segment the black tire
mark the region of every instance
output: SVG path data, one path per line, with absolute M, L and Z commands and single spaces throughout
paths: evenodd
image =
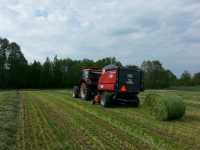
M 134 98 L 132 102 L 131 101 L 132 106 L 137 107 L 139 107 L 140 103 L 140 101 L 138 97 L 139 96 L 134 96 Z
M 92 100 L 91 103 L 93 105 L 96 103 L 95 100 Z
M 80 89 L 80 95 L 81 99 L 86 100 L 91 100 L 91 93 L 89 89 L 85 83 L 82 83 Z
M 100 103 L 103 107 L 107 107 L 111 106 L 112 100 L 112 94 L 107 92 L 104 92 L 102 95 L 102 97 Z
M 73 88 L 72 95 L 73 98 L 79 98 L 79 87 L 78 86 L 74 86 Z

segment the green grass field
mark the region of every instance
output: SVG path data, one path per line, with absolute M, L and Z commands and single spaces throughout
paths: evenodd
M 178 95 L 182 97 L 187 106 L 186 114 L 181 120 L 164 122 L 156 120 L 147 112 L 142 107 L 138 108 L 117 105 L 111 108 L 104 108 L 99 105 L 93 105 L 89 102 L 71 98 L 70 91 L 65 90 L 46 90 L 42 91 L 0 91 L 0 150 L 60 150 L 73 149 L 77 150 L 82 149 L 87 150 L 92 149 L 96 150 L 97 149 L 123 149 L 121 150 L 135 149 L 200 149 L 200 92 L 196 91 L 177 91 L 173 90 L 169 91 L 165 90 L 149 91 L 144 92 L 140 96 L 141 101 L 144 100 L 146 94 L 151 92 L 156 93 L 163 93 L 167 95 Z

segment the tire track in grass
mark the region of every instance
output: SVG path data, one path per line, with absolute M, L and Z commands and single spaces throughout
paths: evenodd
M 106 109 L 99 107 L 94 111 L 89 110 L 92 107 L 90 106 L 84 105 L 83 103 L 79 103 L 79 105 L 86 107 L 85 108 L 78 106 L 79 107 L 83 110 L 83 109 L 87 110 L 87 112 L 94 114 L 92 115 L 97 115 L 98 117 L 101 113 L 103 114 L 101 115 L 100 116 L 102 120 L 102 117 L 107 121 L 114 123 L 116 127 L 119 127 L 128 134 L 132 133 L 131 134 L 131 135 L 138 138 L 142 141 L 145 141 L 144 138 L 148 139 L 150 141 L 146 141 L 146 143 L 153 145 L 154 148 L 158 148 L 158 144 L 160 149 L 162 143 L 158 143 L 161 141 L 156 141 L 156 138 L 155 141 L 158 142 L 156 146 L 156 144 L 152 144 L 154 143 L 152 138 L 154 137 L 150 136 L 149 135 L 149 134 L 153 135 L 152 131 L 148 133 L 149 132 L 144 131 L 144 129 L 137 125 L 140 125 L 136 122 L 131 121 L 130 118 L 124 118 L 124 116 L 115 112 L 113 114 L 113 109 Z M 66 100 L 67 99 L 72 99 L 72 98 L 67 96 Z M 166 147 L 168 145 L 163 145 L 163 147 Z M 101 111 L 104 110 L 104 113 Z M 119 118 L 121 119 L 119 122 Z M 138 121 L 137 119 L 136 121 Z
M 61 113 L 55 116 L 55 112 L 58 112 L 56 111 L 60 109 L 58 108 L 56 108 L 54 103 L 51 105 L 54 107 L 50 108 L 49 106 L 47 107 L 45 106 L 49 105 L 50 101 L 49 101 L 44 104 L 43 104 L 40 102 L 44 100 L 41 100 L 45 98 L 43 96 L 42 99 L 39 99 L 38 96 L 35 95 L 31 93 L 31 96 L 35 98 L 35 101 L 36 99 L 39 106 L 42 106 L 43 109 L 45 109 L 47 115 L 47 111 L 48 113 L 48 119 L 50 119 L 50 118 L 54 120 L 55 121 L 59 121 L 58 123 L 62 123 L 58 125 L 61 125 L 57 132 L 60 133 L 63 129 L 63 128 L 67 129 L 65 128 L 68 127 L 67 130 L 67 132 L 63 132 L 63 136 L 64 136 L 68 133 L 70 132 L 72 134 L 76 133 L 75 134 L 76 138 L 80 137 L 80 132 L 76 132 L 76 129 L 71 128 L 70 126 L 74 125 L 72 124 L 69 125 L 70 119 L 71 118 L 67 117 L 67 122 L 64 122 L 68 124 L 66 127 L 66 124 L 62 124 L 63 120 L 63 113 Z M 79 149 L 80 147 L 80 145 L 74 145 L 76 146 L 71 148 L 75 149 Z M 75 144 L 73 143 L 77 141 L 72 141 L 71 145 L 72 144 Z M 54 116 L 57 118 L 52 118 L 52 116 Z M 58 120 L 60 119 L 61 116 L 62 118 L 62 120 Z M 73 129 L 72 130 L 72 131 L 69 130 Z M 76 143 L 79 144 L 81 143 Z M 55 124 L 57 125 L 59 124 L 57 124 Z M 76 140 L 78 140 L 77 138 Z M 57 110 L 54 110 L 55 109 Z
M 200 113 L 199 108 L 198 106 L 192 107 L 191 105 L 187 105 L 187 103 L 193 102 L 194 100 L 193 98 L 195 98 L 195 101 L 197 104 L 200 100 L 200 94 L 197 92 L 183 92 L 175 91 L 167 90 L 169 91 L 163 90 L 156 90 L 152 91 L 148 91 L 141 94 L 140 95 L 141 101 L 143 101 L 145 97 L 148 93 L 160 93 L 166 95 L 176 95 L 181 96 L 186 103 L 186 114 L 184 118 L 183 116 L 183 119 L 171 122 L 163 122 L 153 121 L 152 124 L 153 122 L 156 126 L 160 126 L 162 129 L 164 125 L 165 126 L 167 127 L 164 129 L 168 130 L 168 125 L 171 128 L 180 129 L 178 130 L 173 130 L 176 131 L 180 131 L 181 134 L 182 132 L 184 137 L 186 135 L 184 134 L 188 134 L 189 136 L 189 132 L 187 133 L 185 133 L 185 132 L 189 130 L 193 130 L 193 132 L 196 136 L 199 135 L 199 131 L 198 129 L 200 126 L 200 122 L 198 118 L 200 118 Z M 132 113 L 134 116 L 135 112 L 136 111 L 128 111 L 131 109 L 124 108 L 124 114 L 127 114 Z M 194 112 L 193 110 L 191 114 L 191 109 L 194 109 Z M 129 113 L 126 113 L 126 109 L 127 111 Z M 197 129 L 196 132 L 194 130 Z M 66 92 L 69 93 L 70 95 L 70 92 Z M 192 120 L 192 124 L 191 122 Z M 189 120 L 191 121 L 188 121 Z
M 44 122 L 47 122 L 49 128 L 53 129 L 51 130 L 50 130 L 52 134 L 49 136 L 47 134 L 47 138 L 50 138 L 48 137 L 56 135 L 55 131 L 55 129 L 58 134 L 60 131 L 60 129 L 59 128 L 55 128 L 49 120 L 49 119 L 51 115 L 50 115 L 52 110 L 50 111 L 47 111 L 47 108 L 45 109 L 44 109 L 45 107 L 43 106 L 48 105 L 48 103 L 42 104 L 41 103 L 40 101 L 42 101 L 36 97 L 35 96 L 35 101 L 37 101 L 38 112 L 40 112 L 40 115 L 44 117 L 42 118 L 46 121 Z M 69 144 L 65 144 L 63 147 L 62 145 L 59 141 L 60 138 L 57 138 L 61 135 L 58 135 L 57 137 L 52 140 L 51 141 L 51 142 L 56 141 L 57 144 L 56 145 L 59 145 L 59 150 L 60 149 L 67 148 L 65 147 L 70 147 Z M 52 144 L 53 146 L 51 147 L 58 149 L 58 147 L 54 147 L 56 146 L 53 144 Z M 48 112 L 48 116 L 47 113 L 47 112 Z M 53 132 L 54 130 L 54 134 Z M 33 96 L 34 98 L 34 95 Z
M 33 107 L 29 100 L 28 100 L 24 97 L 21 99 L 23 100 L 25 105 L 24 104 L 25 109 L 24 116 L 25 128 L 21 130 L 24 130 L 25 134 L 25 149 L 29 149 L 31 150 L 38 149 L 39 142 L 38 144 L 37 134 L 35 128 L 36 130 L 35 120 L 35 116 L 33 111 Z
M 53 141 L 56 141 L 57 137 L 54 136 L 54 135 L 49 128 L 49 126 L 45 119 L 42 115 L 41 112 L 35 104 L 37 101 L 31 97 L 30 97 L 23 93 L 23 98 L 25 102 L 25 110 L 24 115 L 25 113 L 25 118 L 32 118 L 32 120 L 28 119 L 24 120 L 26 124 L 24 129 L 27 135 L 27 127 L 29 132 L 25 140 L 26 145 L 24 149 L 34 149 L 32 150 L 39 149 L 52 149 L 49 147 L 54 147 L 54 149 L 58 150 L 58 147 L 52 146 L 51 142 L 52 143 L 56 143 Z M 30 114 L 29 112 L 30 110 Z M 23 132 L 22 130 L 21 132 Z M 21 142 L 23 142 L 22 140 Z M 29 143 L 30 142 L 32 143 Z
M 21 107 L 25 110 L 21 113 L 21 117 L 23 114 L 24 121 L 20 123 L 22 127 L 18 133 L 19 138 L 17 138 L 22 140 L 20 141 L 18 141 L 19 144 L 18 148 L 19 150 L 23 148 L 24 150 L 29 149 L 31 150 L 40 149 L 40 145 L 41 145 L 46 141 L 42 140 L 43 136 L 42 138 L 43 135 L 38 135 L 37 129 L 38 130 L 39 128 L 41 133 L 42 132 L 38 122 L 38 117 L 37 119 L 38 114 L 36 113 L 35 106 L 31 103 L 32 102 L 28 100 L 23 96 L 21 97 L 24 104 L 23 105 L 25 106 Z M 47 149 L 49 144 L 48 143 L 46 148 Z
M 58 140 L 58 138 L 59 137 L 55 136 L 56 135 L 53 131 L 53 128 L 48 119 L 47 120 L 48 116 L 44 113 L 46 112 L 42 110 L 38 104 L 38 101 L 37 104 L 35 103 L 34 102 L 35 106 L 35 107 L 38 113 L 38 117 L 39 115 L 38 119 L 40 119 L 40 122 L 37 123 L 40 123 L 40 127 L 42 130 L 44 135 L 43 139 L 45 140 L 47 145 L 49 145 L 49 149 L 62 149 L 63 147 Z M 44 123 L 41 123 L 42 122 Z
M 41 135 L 44 135 L 43 138 L 47 145 L 51 145 L 47 148 L 51 149 L 52 148 L 60 149 L 69 147 L 69 145 L 67 144 L 64 145 L 64 148 L 60 143 L 58 139 L 58 135 L 57 137 L 54 131 L 55 128 L 54 128 L 49 120 L 45 109 L 43 108 L 45 107 L 40 107 L 45 105 L 47 104 L 42 105 L 38 102 L 40 102 L 37 98 L 32 100 L 33 104 L 35 107 L 37 114 L 38 118 L 36 119 L 38 119 L 38 123 L 41 129 L 41 131 L 44 133 Z M 30 96 L 33 97 L 35 96 Z M 58 128 L 57 131 L 59 130 Z
M 71 111 L 69 112 L 63 111 L 65 112 L 61 111 L 60 113 L 60 108 L 57 109 L 59 109 L 59 113 L 55 113 L 58 115 L 56 117 L 62 116 L 61 121 L 63 122 L 67 121 L 68 123 L 70 119 L 70 121 L 72 124 L 74 133 L 76 133 L 78 133 L 71 138 L 76 137 L 72 143 L 73 144 L 75 143 L 81 146 L 82 145 L 84 144 L 85 146 L 85 142 L 88 143 L 85 139 L 86 138 L 87 140 L 87 137 L 83 137 L 86 135 L 82 136 L 80 136 L 80 133 L 82 133 L 81 130 L 78 132 L 77 132 L 79 127 L 79 125 L 77 128 L 77 123 L 73 121 L 74 119 L 71 115 L 70 117 Z M 52 105 L 51 110 L 55 109 L 55 103 L 52 103 Z M 66 120 L 62 117 L 64 116 L 68 119 Z M 45 100 L 44 99 L 43 96 L 41 101 Z M 64 124 L 63 128 L 64 128 L 67 126 Z M 79 137 L 81 138 L 77 141 L 77 138 Z M 47 102 L 44 103 L 47 103 L 49 104 L 49 99 Z M 78 142 L 82 142 L 80 143 L 76 143 Z M 70 128 L 72 128 L 71 126 Z M 89 138 L 88 140 L 90 140 Z M 84 139 L 81 139 L 82 138 Z
M 157 130 L 150 131 L 153 129 L 150 129 L 149 134 L 155 135 L 154 131 L 155 132 L 157 132 L 158 136 L 160 134 L 161 134 L 161 135 L 160 136 L 160 138 L 166 139 L 165 135 L 167 135 L 169 135 L 169 139 L 165 140 L 169 142 L 171 142 L 167 144 L 171 144 L 175 146 L 172 146 L 178 148 L 179 146 L 181 150 L 182 148 L 183 147 L 190 147 L 187 145 L 182 146 L 182 143 L 179 143 L 179 145 L 177 145 L 178 141 L 174 141 L 174 139 L 172 138 L 171 140 L 170 137 L 171 137 L 175 137 L 171 135 L 173 135 L 173 133 L 170 135 L 167 133 L 161 132 Z M 190 146 L 192 146 L 193 141 L 191 140 Z M 164 147 L 168 146 L 164 143 L 163 147 Z M 188 139 L 187 137 L 184 141 L 184 142 L 188 140 Z M 73 99 L 69 97 L 67 98 L 65 99 Z M 177 135 L 176 138 L 180 136 L 181 135 Z M 111 109 L 105 109 L 109 111 Z M 159 145 L 160 143 L 157 144 L 160 146 L 162 145 Z M 137 120 L 135 123 L 137 124 Z M 161 133 L 163 133 L 165 134 L 163 135 Z M 168 145 L 169 147 L 170 149 L 170 145 Z M 149 130 L 148 127 L 147 130 Z M 103 109 L 102 107 L 101 109 Z M 144 121 L 144 118 L 143 119 Z M 176 131 L 176 128 L 175 129 Z M 155 140 L 156 142 L 156 139 Z
M 88 128 L 89 126 L 90 130 L 91 130 L 91 129 L 95 131 L 94 133 L 99 135 L 103 134 L 104 136 L 103 137 L 101 140 L 104 140 L 104 144 L 104 145 L 109 145 L 109 143 L 107 143 L 105 144 L 105 142 L 110 141 L 110 138 L 112 138 L 114 141 L 114 137 L 111 137 L 109 137 L 114 135 L 108 135 L 110 134 L 104 135 L 104 134 L 108 132 L 108 130 L 107 132 L 104 128 L 105 124 L 103 124 L 102 125 L 102 120 L 100 120 L 101 122 L 96 122 L 99 121 L 99 119 L 95 120 L 95 123 L 98 124 L 99 127 L 101 127 L 101 130 L 96 130 L 97 127 L 93 125 L 94 123 L 94 122 L 90 120 L 92 119 L 89 119 L 84 115 L 85 116 L 83 121 L 83 115 L 80 115 L 79 111 L 78 113 L 77 110 L 73 108 L 72 110 L 72 107 L 69 113 L 75 114 L 77 115 L 72 117 L 75 118 L 76 118 L 76 119 L 79 123 L 81 120 L 81 125 L 83 125 L 87 127 Z M 111 147 L 114 148 L 118 148 L 120 147 L 116 147 L 118 146 L 118 144 L 115 145 L 117 146 L 115 147 Z M 59 103 L 59 107 L 62 107 L 60 106 L 61 104 Z M 104 132 L 103 130 L 105 130 L 105 133 Z M 65 110 L 65 108 L 62 109 Z M 82 122 L 85 121 L 85 123 Z M 90 124 L 90 126 L 87 125 Z M 111 146 L 114 146 L 115 144 L 113 145 Z M 111 148 L 110 146 L 109 150 Z M 107 125 L 106 127 L 108 128 Z M 112 129 L 111 127 L 110 129 Z M 111 133 L 110 131 L 109 133 Z M 107 136 L 107 140 L 106 138 Z M 110 144 L 112 144 L 111 142 Z M 55 103 L 54 104 L 55 106 Z M 68 109 L 69 111 L 69 108 Z
M 21 97 L 20 95 L 20 111 L 17 118 L 18 118 L 18 123 L 17 138 L 17 150 L 25 150 L 25 131 L 24 133 L 25 125 L 25 105 L 24 101 Z
M 67 94 L 63 92 L 55 91 L 57 92 L 42 91 L 44 92 L 31 92 L 31 95 L 35 97 L 38 100 L 36 104 L 38 108 L 48 121 L 56 123 L 56 127 L 60 127 L 64 128 L 59 131 L 57 130 L 53 132 L 60 135 L 62 130 L 62 135 L 68 132 L 68 128 L 72 129 L 72 127 L 67 125 L 71 121 L 71 125 L 75 128 L 73 132 L 79 131 L 81 135 L 85 135 L 87 135 L 86 139 L 91 138 L 92 143 L 97 143 L 98 147 L 102 143 L 108 143 L 102 138 L 95 138 L 101 133 L 98 129 L 100 127 L 102 132 L 109 130 L 111 134 L 103 135 L 112 138 L 112 133 L 116 137 L 116 133 L 112 129 L 107 127 L 109 125 L 116 128 L 121 131 L 129 137 L 130 135 L 135 138 L 139 136 L 139 140 L 142 142 L 144 138 L 146 138 L 150 147 L 160 149 L 198 149 L 200 146 L 199 134 L 200 132 L 199 127 L 200 123 L 197 119 L 199 117 L 199 110 L 194 107 L 188 107 L 190 108 L 187 112 L 186 116 L 180 121 L 166 122 L 151 121 L 146 114 L 141 114 L 140 110 L 136 111 L 128 108 L 110 109 L 105 109 L 100 106 L 91 106 L 86 102 L 78 100 L 77 101 L 72 98 Z M 86 148 L 86 146 L 81 144 L 88 142 L 83 140 L 80 144 L 80 149 Z M 82 122 L 83 117 L 85 117 L 85 121 L 79 125 L 77 125 L 78 122 Z M 108 145 L 105 149 L 111 148 L 113 144 Z M 99 126 L 94 124 L 94 122 L 98 122 Z M 126 143 L 125 142 L 119 143 L 123 145 Z M 94 125 L 89 126 L 87 124 L 92 124 Z M 64 122 L 61 126 L 60 122 Z M 111 143 L 115 143 L 115 141 L 111 141 Z M 194 116 L 197 118 L 190 118 Z M 106 122 L 103 125 L 102 122 Z M 102 126 L 104 129 L 106 130 L 102 130 Z M 153 130 L 157 128 L 159 130 Z M 134 143 L 134 140 L 130 142 Z M 137 148 L 142 149 L 138 146 Z M 52 109 L 54 111 L 52 114 Z M 58 111 L 55 109 L 59 109 Z M 81 140 L 83 137 L 81 136 Z M 170 92 L 167 93 L 171 94 Z M 50 120 L 53 119 L 54 121 Z M 75 136 L 79 135 L 72 135 Z
M 49 129 L 48 124 L 46 124 L 45 120 L 44 122 L 42 115 L 44 114 L 41 114 L 39 109 L 37 107 L 33 101 L 31 101 L 33 108 L 33 112 L 35 112 L 35 116 L 37 116 L 35 122 L 38 125 L 36 126 L 40 131 L 41 132 L 37 132 L 37 136 L 39 140 L 40 139 L 38 142 L 40 149 L 42 148 L 46 148 L 44 149 L 49 150 L 51 145 L 52 139 L 53 138 L 50 138 L 48 134 L 49 134 L 49 131 L 46 129 Z
M 110 127 L 108 129 L 108 125 L 102 122 L 102 120 L 98 120 L 100 119 L 90 117 L 90 119 L 83 113 L 77 113 L 77 109 L 71 109 L 76 111 L 72 112 L 74 111 L 70 111 L 73 113 L 76 113 L 76 116 L 73 118 L 76 118 L 77 122 L 81 122 L 81 128 L 84 130 L 89 130 L 89 133 L 92 129 L 94 133 L 96 133 L 92 135 L 95 136 L 99 138 L 104 144 L 104 145 L 108 146 L 108 149 L 113 148 L 111 149 L 116 149 L 121 147 L 117 144 L 114 143 L 120 142 L 119 143 L 119 144 L 123 144 L 125 143 L 121 143 L 122 142 L 118 140 L 112 132 L 116 132 L 114 128 Z M 127 141 L 126 143 L 127 147 L 123 147 L 127 149 L 128 149 L 132 148 L 130 144 Z M 95 120 L 95 124 L 97 124 L 98 125 L 93 126 Z M 85 116 L 84 121 L 83 119 L 83 115 Z M 112 143 L 111 144 L 110 139 L 112 139 Z M 102 137 L 102 138 L 99 136 L 100 134 Z M 90 126 L 87 125 L 90 124 Z M 118 133 L 114 133 L 116 134 Z M 99 130 L 100 129 L 102 130 Z
M 147 144 L 150 149 L 150 147 L 155 149 L 156 148 L 154 144 L 153 146 L 152 143 L 148 143 L 150 142 L 146 140 L 145 141 L 143 137 L 139 137 L 137 134 L 130 132 L 129 133 L 130 128 L 126 126 L 127 127 L 123 128 L 124 126 L 123 127 L 119 129 L 119 125 L 120 127 L 121 123 L 124 124 L 124 123 L 118 121 L 114 121 L 115 119 L 119 119 L 120 118 L 116 118 L 112 120 L 109 119 L 111 118 L 107 117 L 114 114 L 106 114 L 102 112 L 103 110 L 102 108 L 98 110 L 101 110 L 101 112 L 95 112 L 96 113 L 103 113 L 100 118 L 98 115 L 99 114 L 94 114 L 94 112 L 90 112 L 88 111 L 86 107 L 84 108 L 81 106 L 74 103 L 73 101 L 69 100 L 69 101 L 65 99 L 69 99 L 69 97 L 66 98 L 60 97 L 62 95 L 58 95 L 54 93 L 53 94 L 47 93 L 42 93 L 44 96 L 44 94 L 49 97 L 53 97 L 59 101 L 60 105 L 64 103 L 71 106 L 72 108 L 73 106 L 75 110 L 78 110 L 85 114 L 85 116 L 91 116 L 87 118 L 92 118 L 92 116 L 94 116 L 105 122 L 111 126 L 115 127 L 116 129 L 120 130 L 126 134 L 128 136 L 134 137 L 134 139 L 136 143 L 133 143 L 140 147 L 145 146 L 146 148 Z M 131 133 L 131 135 L 128 134 Z M 144 135 L 143 132 L 142 135 Z M 103 118 L 101 117 L 104 116 Z

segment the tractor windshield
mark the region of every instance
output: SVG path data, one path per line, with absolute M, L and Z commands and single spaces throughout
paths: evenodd
M 100 73 L 98 72 L 90 72 L 89 74 L 89 78 L 99 79 L 98 78 L 100 77 Z

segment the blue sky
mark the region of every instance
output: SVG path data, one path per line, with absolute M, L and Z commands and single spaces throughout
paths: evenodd
M 30 62 L 36 59 L 42 61 L 48 56 L 52 57 L 56 55 L 63 58 L 69 57 L 76 59 L 88 58 L 96 60 L 108 56 L 114 56 L 120 60 L 123 64 L 135 64 L 140 65 L 145 60 L 149 60 L 156 59 L 161 61 L 165 67 L 170 69 L 178 75 L 187 70 L 193 73 L 200 71 L 200 0 L 122 0 L 57 0 L 0 0 L 0 36 L 5 37 L 20 44 L 23 52 Z

